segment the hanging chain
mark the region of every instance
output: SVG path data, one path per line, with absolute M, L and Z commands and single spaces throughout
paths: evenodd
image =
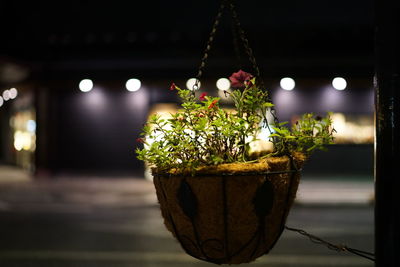
M 234 24 L 236 27 L 236 31 L 239 35 L 240 39 L 242 42 L 246 53 L 251 63 L 255 73 L 258 83 L 261 88 L 265 88 L 263 79 L 261 78 L 260 71 L 253 53 L 253 51 L 250 46 L 247 38 L 239 20 L 235 7 L 232 0 L 221 0 L 221 4 L 214 23 L 205 49 L 204 54 L 201 60 L 197 75 L 196 76 L 196 80 L 192 88 L 193 95 L 196 89 L 197 91 L 200 86 L 200 79 L 202 75 L 211 49 L 220 20 L 226 4 L 229 6 Z M 279 125 L 279 121 L 274 107 L 271 107 L 269 110 L 273 118 L 275 127 Z M 272 99 L 270 93 L 268 93 L 268 102 L 272 103 Z M 267 127 L 269 128 L 268 121 L 265 121 Z M 235 34 L 233 38 L 236 38 Z M 239 47 L 235 47 L 236 50 Z
M 318 244 L 324 245 L 329 249 L 339 252 L 343 252 L 346 251 L 354 254 L 361 257 L 368 259 L 372 261 L 375 261 L 375 254 L 373 253 L 367 252 L 352 248 L 348 247 L 345 245 L 336 245 L 326 241 L 318 237 L 308 233 L 305 231 L 301 229 L 292 228 L 287 226 L 285 226 L 286 229 L 300 234 L 309 238 L 311 242 Z
M 236 9 L 233 3 L 233 0 L 225 0 L 229 2 L 229 6 L 231 11 L 231 14 L 237 29 L 237 31 L 245 49 L 245 51 L 252 65 L 253 69 L 255 72 L 255 76 L 257 79 L 258 83 L 261 88 L 265 88 L 265 85 L 263 80 L 260 74 L 260 71 L 254 55 L 252 50 L 249 44 L 249 42 L 242 27 L 236 11 Z M 279 124 L 279 120 L 276 114 L 276 111 L 274 107 L 271 107 L 270 110 L 269 110 L 273 118 L 276 128 Z M 272 103 L 271 93 L 268 93 L 268 102 Z M 269 128 L 268 124 L 267 127 Z
M 210 49 L 211 51 L 211 46 L 214 40 L 218 25 L 219 25 L 222 14 L 225 7 L 225 1 L 221 1 L 221 4 L 211 31 L 206 47 L 204 51 L 204 54 L 201 60 L 200 67 L 199 65 L 197 76 L 196 74 L 196 79 L 195 83 L 192 88 L 192 92 L 194 93 L 194 91 L 199 89 L 199 85 L 201 76 L 202 76 L 205 65 L 209 55 Z
M 243 29 L 242 30 L 241 24 L 238 18 L 237 11 L 236 13 L 235 7 L 232 0 L 226 0 L 229 2 L 229 6 L 231 11 L 231 14 L 237 29 L 237 31 L 245 49 L 246 54 L 248 55 L 249 59 L 252 64 L 253 69 L 255 72 L 255 77 L 259 80 L 259 84 L 262 86 L 264 85 L 260 75 L 260 71 L 253 53 L 253 51 L 249 45 L 249 43 L 248 39 L 247 39 Z

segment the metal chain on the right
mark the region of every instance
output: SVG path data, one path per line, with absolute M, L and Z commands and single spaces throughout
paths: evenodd
M 253 53 L 253 51 L 249 45 L 249 43 L 248 39 L 247 39 L 243 29 L 242 30 L 241 24 L 238 18 L 238 15 L 232 0 L 228 0 L 230 9 L 231 10 L 231 14 L 237 28 L 237 31 L 239 34 L 240 39 L 242 40 L 245 51 L 248 56 L 253 68 L 255 72 L 255 76 L 258 80 L 260 78 L 259 83 L 263 85 L 263 81 L 261 78 L 260 71 Z
M 318 237 L 308 233 L 305 231 L 301 229 L 292 228 L 287 226 L 285 226 L 286 229 L 292 231 L 296 232 L 309 238 L 310 241 L 314 243 L 324 245 L 328 248 L 335 251 L 340 252 L 346 251 L 354 254 L 361 257 L 368 259 L 372 261 L 375 261 L 375 254 L 373 253 L 362 251 L 357 249 L 351 248 L 345 245 L 336 245 L 326 241 Z
M 196 80 L 193 86 L 192 91 L 198 90 L 200 86 L 199 85 L 201 76 L 202 76 L 204 68 L 210 52 L 212 43 L 213 43 L 217 29 L 219 25 L 222 14 L 225 7 L 225 5 L 224 1 L 221 1 L 221 5 L 220 6 L 216 17 L 206 45 L 202 59 L 198 69 L 198 72 L 196 76 Z
M 258 83 L 261 88 L 265 88 L 264 82 L 261 76 L 259 68 L 252 50 L 246 37 L 244 30 L 243 30 L 236 11 L 235 7 L 233 3 L 233 0 L 225 0 L 230 3 L 229 4 L 229 5 L 231 12 L 232 17 L 234 21 L 241 40 L 245 49 L 245 51 L 248 56 L 253 68 L 255 72 L 255 76 L 257 79 Z M 273 118 L 276 128 L 279 124 L 279 120 L 276 114 L 276 111 L 274 107 L 270 107 L 270 112 Z M 268 93 L 268 102 L 272 103 L 271 93 Z

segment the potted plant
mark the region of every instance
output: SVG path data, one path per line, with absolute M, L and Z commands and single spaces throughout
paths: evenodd
M 165 120 L 156 115 L 152 116 L 143 129 L 142 138 L 137 140 L 144 143 L 144 147 L 136 150 L 137 156 L 151 166 L 158 198 L 166 226 L 180 243 L 187 253 L 199 259 L 219 264 L 226 263 L 232 264 L 249 262 L 264 254 L 268 253 L 282 233 L 289 210 L 294 200 L 299 182 L 301 166 L 315 149 L 322 149 L 324 145 L 332 143 L 333 128 L 329 114 L 324 118 L 306 114 L 289 129 L 285 123 L 276 123 L 271 126 L 267 120 L 267 113 L 273 106 L 267 93 L 252 75 L 241 70 L 230 77 L 232 90 L 225 93 L 234 103 L 234 112 L 221 108 L 220 98 L 180 88 L 173 83 L 169 89 L 177 92 L 182 102 L 180 110 L 169 119 Z M 256 141 L 259 133 L 264 127 L 271 131 L 269 138 L 274 145 L 272 151 L 255 154 L 250 151 L 251 144 Z

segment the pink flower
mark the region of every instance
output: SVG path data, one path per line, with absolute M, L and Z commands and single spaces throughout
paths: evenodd
M 204 101 L 205 100 L 205 96 L 208 94 L 205 92 L 204 92 L 200 95 L 199 100 Z
M 213 100 L 212 102 L 208 107 L 208 109 L 214 108 L 216 105 L 218 101 L 218 99 Z
M 245 82 L 249 81 L 253 76 L 249 73 L 240 70 L 237 72 L 232 74 L 229 78 L 231 82 L 231 86 L 234 87 L 243 87 L 245 86 Z
M 171 89 L 171 91 L 176 89 L 176 87 L 175 83 L 172 83 L 169 89 L 170 91 Z

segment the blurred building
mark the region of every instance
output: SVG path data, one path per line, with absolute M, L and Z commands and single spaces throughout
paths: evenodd
M 65 172 L 69 173 L 124 174 L 142 173 L 144 165 L 135 158 L 136 139 L 151 110 L 159 103 L 177 103 L 177 97 L 167 89 L 172 81 L 184 87 L 187 79 L 195 76 L 219 3 L 211 0 L 192 3 L 181 1 L 130 2 L 114 4 L 90 1 L 39 1 L 23 3 L 3 0 L 0 4 L 0 22 L 4 25 L 0 45 L 0 89 L 2 96 L 0 103 L 0 162 L 8 164 L 18 165 L 39 175 L 50 175 Z M 268 88 L 277 107 L 278 115 L 281 121 L 291 121 L 304 112 L 323 113 L 327 111 L 334 112 L 338 144 L 330 147 L 330 153 L 317 153 L 307 167 L 310 172 L 348 172 L 372 174 L 373 150 L 373 36 L 372 1 L 336 1 L 327 3 L 315 0 L 290 3 L 272 2 L 262 3 L 253 0 L 237 3 L 238 12 Z M 234 46 L 230 14 L 225 14 L 213 45 L 202 81 L 202 90 L 217 95 L 216 80 L 240 69 L 253 72 L 242 46 Z M 288 90 L 282 80 L 285 76 L 292 78 L 295 83 L 293 90 Z M 135 80 L 128 91 L 126 84 L 129 79 L 140 79 L 140 87 Z M 340 167 L 329 164 L 339 158 L 344 160 Z M 80 81 L 90 79 L 94 85 L 83 84 L 80 91 Z M 339 79 L 332 85 L 333 79 L 338 77 L 344 78 L 345 84 Z

